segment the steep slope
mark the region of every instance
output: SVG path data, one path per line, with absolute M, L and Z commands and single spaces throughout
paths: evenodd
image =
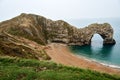
M 38 23 L 37 16 L 35 15 L 28 14 L 30 15 L 25 14 L 21 14 L 21 15 L 14 18 L 10 20 L 2 22 L 0 25 L 1 29 L 0 31 L 3 32 L 4 32 L 14 35 L 23 37 L 37 42 L 41 44 L 45 44 L 46 43 L 46 39 L 44 37 L 45 35 L 43 31 L 44 31 L 42 27 L 44 27 L 39 24 Z M 43 17 L 40 17 L 40 20 L 42 20 Z M 40 24 L 44 25 L 42 23 Z M 42 22 L 44 21 L 41 21 L 41 23 Z
M 90 44 L 91 39 L 94 34 L 96 33 L 100 35 L 104 40 L 104 44 L 115 44 L 115 40 L 113 38 L 113 30 L 110 24 L 106 23 L 102 24 L 97 24 L 97 23 L 89 25 L 90 26 L 80 29 L 75 28 L 77 27 L 72 26 L 66 22 L 61 20 L 55 21 L 53 21 L 49 19 L 44 18 L 44 17 L 32 14 L 28 14 L 22 13 L 21 15 L 14 18 L 10 20 L 0 23 L 1 30 L 0 31 L 1 32 L 6 32 L 10 34 L 18 36 L 22 36 L 23 37 L 34 41 L 40 44 L 46 45 L 45 44 L 49 43 L 47 42 L 62 42 L 71 45 L 81 45 Z
M 0 80 L 120 80 L 120 76 L 111 75 L 103 73 L 101 73 L 94 71 L 82 69 L 73 67 L 69 67 L 61 65 L 56 64 L 56 63 L 45 61 L 41 61 L 30 59 L 25 59 L 9 57 L 0 57 Z
M 46 53 L 44 50 L 44 47 L 40 45 L 33 41 L 26 39 L 25 38 L 12 35 L 9 34 L 4 32 L 4 34 L 1 34 L 0 37 L 0 56 L 8 55 L 11 56 L 16 56 L 24 58 L 29 58 L 33 59 L 46 60 L 50 59 L 50 58 Z
M 30 15 L 22 14 L 21 15 L 14 18 L 10 20 L 5 21 L 0 23 L 0 55 L 19 56 L 17 57 L 28 58 L 32 58 L 42 60 L 42 59 L 47 60 L 51 58 L 46 54 L 46 53 L 44 49 L 44 46 L 41 46 L 46 44 L 46 40 L 44 36 L 45 36 L 44 32 L 43 31 L 45 30 L 42 30 L 43 28 L 35 22 L 36 21 L 32 19 L 35 18 Z
M 54 21 L 51 20 L 41 16 L 32 14 L 28 14 L 22 13 L 22 14 L 16 17 L 6 21 L 0 23 L 0 50 L 1 56 L 4 52 L 4 54 L 14 56 L 18 56 L 26 58 L 30 58 L 45 59 L 50 59 L 45 52 L 44 49 L 45 48 L 41 45 L 45 45 L 48 43 L 53 42 L 57 42 L 64 43 L 68 45 L 87 45 L 91 43 L 91 39 L 92 37 L 95 33 L 100 34 L 104 41 L 104 44 L 115 44 L 115 40 L 113 38 L 113 30 L 109 23 L 100 24 L 94 23 L 96 24 L 92 24 L 87 27 L 80 29 L 78 29 L 75 27 L 62 20 Z

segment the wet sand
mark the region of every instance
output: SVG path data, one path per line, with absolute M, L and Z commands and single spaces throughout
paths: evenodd
M 52 59 L 52 61 L 57 63 L 69 66 L 80 67 L 81 68 L 90 69 L 102 72 L 111 74 L 115 74 L 120 75 L 120 69 L 112 68 L 108 66 L 103 65 L 94 61 L 86 59 L 82 57 L 79 57 L 71 53 L 67 45 L 58 43 L 52 43 L 48 45 L 48 48 L 46 48 L 47 53 Z

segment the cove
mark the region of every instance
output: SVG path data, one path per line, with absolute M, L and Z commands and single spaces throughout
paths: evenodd
M 71 49 L 72 53 L 78 56 L 82 56 L 88 58 L 92 60 L 94 60 L 98 62 L 103 63 L 110 65 L 115 65 L 120 66 L 120 18 L 104 18 L 102 19 L 83 19 L 73 20 L 69 20 L 68 22 L 76 26 L 80 26 L 78 27 L 89 25 L 87 24 L 98 22 L 98 23 L 102 23 L 106 22 L 110 23 L 114 31 L 113 39 L 114 38 L 116 42 L 116 44 L 114 45 L 102 45 L 103 43 L 103 39 L 99 34 L 99 38 L 95 36 L 94 38 L 94 35 L 92 39 L 95 38 L 95 40 L 92 40 L 92 41 L 91 45 L 77 46 L 70 46 L 70 51 Z
M 103 45 L 103 41 L 95 37 L 96 40 L 92 40 L 91 43 L 91 45 L 76 46 L 71 46 L 69 47 L 72 53 L 79 56 L 82 56 L 91 60 L 93 60 L 104 64 L 109 65 L 119 66 L 120 68 L 120 51 L 119 47 L 120 49 L 120 44 L 118 40 L 115 45 Z

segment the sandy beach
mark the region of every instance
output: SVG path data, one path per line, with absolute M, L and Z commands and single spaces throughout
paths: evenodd
M 47 54 L 51 57 L 53 62 L 59 63 L 64 65 L 78 67 L 88 69 L 90 69 L 102 72 L 111 74 L 115 74 L 120 75 L 120 69 L 112 68 L 101 64 L 91 60 L 86 59 L 82 57 L 79 57 L 71 53 L 67 45 L 63 44 L 56 43 L 52 43 L 48 45 L 48 48 L 46 48 Z

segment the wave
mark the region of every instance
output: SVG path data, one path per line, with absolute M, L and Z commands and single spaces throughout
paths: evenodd
M 95 62 L 102 65 L 113 68 L 120 69 L 120 66 L 119 65 L 115 65 L 111 63 L 103 61 L 102 61 L 95 59 L 87 57 L 80 55 L 76 55 L 79 57 L 81 57 L 85 59 L 86 60 L 93 62 Z
M 111 64 L 104 63 L 100 63 L 100 64 L 110 67 L 120 69 L 120 66 L 115 65 Z
M 116 65 L 113 64 L 108 62 L 102 61 L 96 60 L 98 59 L 93 59 L 85 57 L 84 58 L 90 59 L 90 60 L 98 63 L 105 66 L 113 68 L 120 69 L 120 66 Z

